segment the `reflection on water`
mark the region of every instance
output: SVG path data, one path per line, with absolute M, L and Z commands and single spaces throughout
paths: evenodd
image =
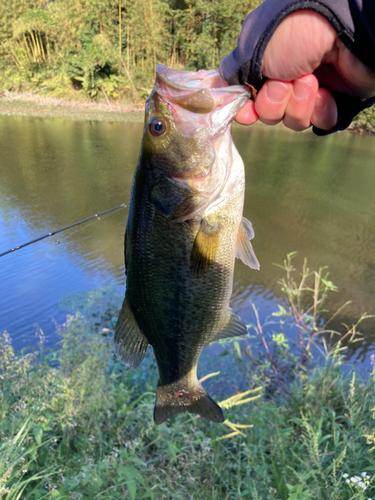
M 348 300 L 354 301 L 340 317 L 340 322 L 350 323 L 355 320 L 364 312 L 375 313 L 375 137 L 350 134 L 340 134 L 319 138 L 310 133 L 297 134 L 274 128 L 258 129 L 254 132 L 237 126 L 234 134 L 240 153 L 246 163 L 246 193 L 245 214 L 254 224 L 256 238 L 253 244 L 261 264 L 261 273 L 251 273 L 243 266 L 237 265 L 235 298 L 239 294 L 241 303 L 245 305 L 249 293 L 261 289 L 268 295 L 278 290 L 276 283 L 279 272 L 272 263 L 281 263 L 287 252 L 298 251 L 298 257 L 295 262 L 298 269 L 302 267 L 303 258 L 307 257 L 310 270 L 327 265 L 332 279 L 339 289 L 339 293 L 333 295 L 330 305 L 332 310 Z M 375 334 L 375 322 L 368 322 L 364 327 L 366 337 L 365 348 L 370 348 Z M 248 292 L 239 293 L 240 288 Z
M 374 296 L 375 292 L 375 137 L 346 134 L 317 138 L 310 133 L 296 134 L 277 128 L 247 128 L 234 126 L 234 138 L 246 166 L 246 193 L 245 216 L 252 221 L 255 231 L 254 247 L 261 265 L 260 272 L 250 270 L 240 262 L 236 265 L 233 307 L 247 323 L 254 321 L 250 299 L 255 301 L 263 318 L 275 309 L 275 298 L 279 293 L 277 282 L 282 272 L 272 264 L 281 263 L 287 252 L 298 251 L 296 265 L 301 266 L 304 257 L 308 258 L 309 268 L 328 265 L 332 279 L 339 289 L 331 301 L 332 308 L 350 299 L 354 302 L 339 319 L 346 322 L 354 321 L 363 311 L 375 312 Z M 137 160 L 142 131 L 141 124 L 73 122 L 56 119 L 0 117 L 1 171 L 0 196 L 0 252 L 38 236 L 129 200 L 132 176 Z M 113 213 L 1 258 L 0 331 L 8 329 L 18 349 L 34 342 L 35 323 L 54 339 L 52 317 L 58 322 L 64 321 L 65 313 L 58 305 L 60 297 L 69 293 L 90 290 L 102 285 L 113 285 L 121 294 L 123 287 L 123 237 L 127 208 Z M 372 342 L 374 326 L 369 323 L 366 332 L 366 340 L 358 352 L 365 353 Z

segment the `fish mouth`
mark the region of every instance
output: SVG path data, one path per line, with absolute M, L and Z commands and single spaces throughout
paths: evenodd
M 176 127 L 183 135 L 190 136 L 205 129 L 210 128 L 209 135 L 211 140 L 215 138 L 227 128 L 239 110 L 250 98 L 250 94 L 246 87 L 240 85 L 234 86 L 228 86 L 227 82 L 221 78 L 218 70 L 202 70 L 195 72 L 172 69 L 159 64 L 156 69 L 156 78 L 155 87 L 150 97 L 157 96 L 166 103 Z

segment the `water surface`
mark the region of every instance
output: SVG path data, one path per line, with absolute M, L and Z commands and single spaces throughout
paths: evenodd
M 278 280 L 283 272 L 272 264 L 281 263 L 288 252 L 297 251 L 296 267 L 300 267 L 305 256 L 311 268 L 329 265 L 332 281 L 340 288 L 330 301 L 333 309 L 347 300 L 354 301 L 338 319 L 348 323 L 355 321 L 362 312 L 375 313 L 375 137 L 346 134 L 318 138 L 309 133 L 291 133 L 280 128 L 246 128 L 235 125 L 233 136 L 246 167 L 246 198 L 244 215 L 252 221 L 255 231 L 254 247 L 261 265 L 260 272 L 252 271 L 238 261 L 236 268 L 232 307 L 247 323 L 254 322 L 250 301 L 254 301 L 263 319 L 275 309 L 280 295 Z M 0 253 L 19 244 L 129 200 L 132 176 L 136 165 L 142 131 L 142 124 L 86 122 L 1 116 L 0 121 L 1 172 L 0 193 Z M 71 293 L 89 291 L 99 287 L 112 286 L 121 296 L 124 287 L 123 238 L 127 208 L 113 213 L 30 246 L 0 259 L 0 331 L 8 330 L 17 349 L 35 343 L 35 324 L 44 330 L 51 343 L 56 342 L 54 320 L 62 324 L 67 312 L 60 308 L 61 298 Z M 374 338 L 374 323 L 368 322 L 365 328 L 366 341 L 351 348 L 352 358 L 359 357 L 367 366 Z

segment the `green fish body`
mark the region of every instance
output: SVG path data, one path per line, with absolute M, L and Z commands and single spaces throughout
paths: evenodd
M 125 237 L 126 294 L 116 327 L 115 348 L 118 355 L 125 364 L 135 368 L 142 361 L 149 343 L 153 348 L 159 373 L 154 414 L 155 423 L 160 424 L 172 415 L 186 411 L 198 414 L 211 421 L 222 422 L 224 418 L 221 408 L 208 396 L 197 380 L 197 364 L 202 349 L 216 339 L 247 334 L 246 327 L 229 308 L 236 255 L 255 270 L 259 266 L 250 242 L 254 235 L 251 223 L 242 217 L 244 190 L 244 169 L 242 161 L 231 139 L 230 128 L 233 118 L 249 97 L 244 87 L 227 87 L 216 71 L 187 72 L 158 66 L 155 86 L 146 104 L 145 126 L 139 161 L 134 177 L 129 214 Z

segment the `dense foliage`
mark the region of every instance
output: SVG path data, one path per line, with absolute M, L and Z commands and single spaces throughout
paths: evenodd
M 310 272 L 305 265 L 300 276 L 294 271 L 290 255 L 284 265 L 285 277 L 280 281 L 286 299 L 272 316 L 272 330 L 267 335 L 267 326 L 260 323 L 256 313 L 256 323 L 249 326 L 250 337 L 246 340 L 236 339 L 221 356 L 237 379 L 230 378 L 231 392 L 241 392 L 239 385 L 243 380 L 252 393 L 239 394 L 221 402 L 228 420 L 221 425 L 210 423 L 191 415 L 180 415 L 171 422 L 157 427 L 152 420 L 156 374 L 155 362 L 150 354 L 137 371 L 125 369 L 112 359 L 110 333 L 115 324 L 117 311 L 109 309 L 100 316 L 93 314 L 95 322 L 79 314 L 68 317 L 66 324 L 57 330 L 61 336 L 60 349 L 47 353 L 43 350 L 44 339 L 40 331 L 40 352 L 15 355 L 8 334 L 0 334 L 0 499 L 125 500 L 167 498 L 173 500 L 237 500 L 241 498 L 248 500 L 363 500 L 375 498 L 374 424 L 372 417 L 375 405 L 374 372 L 368 381 L 354 372 L 342 373 L 341 342 L 329 326 L 330 320 L 322 321 L 321 316 L 327 295 L 335 289 L 324 270 Z M 293 321 L 298 334 L 298 349 L 293 349 L 283 333 L 283 324 Z M 321 339 L 316 345 L 325 350 L 326 360 L 313 355 L 316 336 Z M 345 336 L 354 340 L 358 324 L 349 328 Z M 263 348 L 256 353 L 254 335 L 260 340 Z
M 0 66 L 1 86 L 3 90 L 23 90 L 44 89 L 56 95 L 66 95 L 71 89 L 80 90 L 89 97 L 106 95 L 113 99 L 125 94 L 132 99 L 148 94 L 153 82 L 156 63 L 162 63 L 172 67 L 196 70 L 217 67 L 222 56 L 234 48 L 243 21 L 248 12 L 258 4 L 260 0 L 54 0 L 8 0 L 0 3 Z

